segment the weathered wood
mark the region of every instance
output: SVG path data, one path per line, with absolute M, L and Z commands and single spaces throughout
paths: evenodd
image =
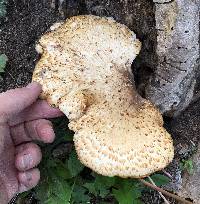
M 159 107 L 162 112 L 171 115 L 175 115 L 188 106 L 193 96 L 193 93 L 196 82 L 195 71 L 197 71 L 197 60 L 199 57 L 199 1 L 189 0 L 175 0 L 167 3 L 156 3 L 156 9 L 155 13 L 157 36 L 157 45 L 156 52 L 158 59 L 158 63 L 155 68 L 155 72 L 146 88 L 146 96 Z

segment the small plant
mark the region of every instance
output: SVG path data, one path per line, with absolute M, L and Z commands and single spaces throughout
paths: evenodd
M 181 161 L 180 166 L 181 170 L 186 170 L 190 175 L 194 173 L 194 168 L 193 161 L 190 159 L 186 160 L 184 159 L 182 160 Z
M 0 74 L 4 72 L 6 65 L 6 64 L 8 60 L 7 56 L 5 54 L 1 54 L 0 57 Z
M 0 0 L 0 17 L 4 17 L 6 14 L 6 6 L 7 0 Z

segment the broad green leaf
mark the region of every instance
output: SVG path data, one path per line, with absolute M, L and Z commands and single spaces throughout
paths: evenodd
M 69 170 L 65 164 L 60 161 L 58 161 L 57 160 L 56 165 L 54 169 L 55 173 L 58 177 L 64 178 L 62 179 L 67 179 L 72 178 L 72 176 Z
M 95 196 L 99 196 L 103 198 L 107 196 L 109 194 L 110 190 L 110 188 L 114 185 L 115 181 L 115 177 L 107 177 L 95 174 L 93 175 L 96 176 L 94 182 L 87 183 L 83 186 L 86 187 L 89 191 L 89 192 L 95 195 Z
M 89 202 L 90 200 L 90 198 L 86 192 L 87 190 L 85 188 L 78 185 L 75 185 L 74 188 L 72 195 L 72 199 L 73 203 L 79 204 L 81 203 L 85 204 Z
M 95 179 L 95 185 L 96 187 L 105 186 L 107 188 L 108 188 L 112 187 L 115 183 L 115 177 L 109 177 L 98 175 L 97 175 Z
M 98 192 L 95 187 L 94 183 L 87 183 L 83 185 L 84 187 L 88 189 L 88 191 L 96 196 L 98 195 Z
M 121 189 L 119 190 L 113 189 L 113 191 L 112 191 L 114 196 L 119 203 L 120 204 L 133 204 L 133 200 L 134 201 L 132 193 L 130 189 L 128 189 L 125 191 Z
M 72 191 L 72 187 L 70 187 L 68 183 L 64 180 L 63 179 L 51 174 L 52 178 L 51 176 L 52 181 L 51 186 L 54 196 L 55 195 L 60 199 L 66 202 L 69 202 L 71 198 Z
M 67 202 L 62 200 L 54 195 L 53 194 L 50 198 L 43 203 L 40 204 L 70 204 L 70 202 Z
M 73 141 L 73 135 L 69 134 L 65 134 L 64 137 L 63 137 L 66 142 L 68 141 L 69 142 Z
M 35 197 L 42 203 L 44 203 L 47 199 L 48 201 L 49 196 L 51 195 L 51 191 L 50 191 L 48 182 L 43 181 L 39 183 L 39 184 L 35 189 Z
M 137 204 L 141 203 L 140 199 L 139 199 L 141 196 L 141 192 L 140 188 L 138 184 L 139 183 L 134 180 L 126 179 L 122 179 L 118 178 L 116 183 L 115 188 L 117 188 L 118 189 L 113 189 L 112 192 L 115 198 L 119 203 L 120 204 Z
M 41 201 L 39 202 L 42 204 L 46 203 L 47 204 L 52 204 L 50 203 L 59 204 L 66 204 L 70 202 L 71 197 L 73 189 L 73 186 L 70 186 L 66 180 L 61 177 L 57 176 L 55 172 L 55 169 L 51 168 L 46 172 L 48 172 L 48 176 L 45 181 L 44 179 L 43 179 L 35 190 L 36 198 Z
M 168 177 L 161 174 L 155 174 L 151 176 L 151 178 L 157 186 L 161 186 L 169 183 L 170 181 L 170 179 Z
M 48 168 L 56 167 L 57 163 L 55 159 L 54 161 L 53 158 L 49 158 L 48 160 L 47 158 L 46 165 Z
M 143 202 L 139 199 L 135 199 L 133 202 L 133 204 L 143 204 Z
M 0 57 L 0 73 L 3 73 L 6 66 L 6 64 L 8 60 L 7 56 L 5 54 L 1 54 Z
M 98 191 L 100 197 L 105 198 L 103 197 L 107 196 L 110 191 L 109 189 L 113 186 L 115 182 L 115 178 L 113 177 L 107 177 L 99 175 L 97 175 L 95 179 L 95 182 L 94 183 L 96 191 Z
M 83 169 L 84 167 L 80 162 L 77 157 L 77 155 L 75 151 L 72 151 L 70 155 L 69 159 L 67 163 L 68 163 L 68 168 L 70 172 L 73 177 L 77 176 Z
M 98 192 L 100 197 L 103 198 L 105 198 L 110 192 L 111 191 L 103 187 L 101 188 L 100 188 Z
M 133 195 L 132 191 L 133 185 L 131 182 L 132 181 L 127 180 L 123 180 L 121 179 L 120 183 L 118 179 L 117 186 L 118 189 L 113 189 L 112 192 L 114 196 L 119 203 L 120 204 L 132 204 L 134 199 L 133 200 Z

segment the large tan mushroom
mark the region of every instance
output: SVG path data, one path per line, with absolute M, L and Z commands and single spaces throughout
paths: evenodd
M 140 50 L 141 44 L 136 38 L 135 34 L 124 25 L 118 23 L 110 18 L 101 18 L 96 16 L 87 15 L 73 17 L 60 24 L 56 24 L 52 27 L 52 31 L 42 36 L 37 46 L 37 50 L 41 53 L 41 58 L 37 64 L 33 76 L 33 80 L 42 84 L 43 92 L 41 97 L 47 100 L 50 104 L 60 108 L 69 119 L 69 128 L 75 132 L 74 139 L 75 147 L 79 158 L 82 163 L 101 175 L 139 178 L 144 177 L 167 166 L 173 158 L 174 153 L 172 140 L 170 135 L 163 127 L 163 122 L 162 117 L 158 110 L 148 101 L 144 99 L 136 92 L 134 82 L 133 75 L 131 71 L 131 64 Z

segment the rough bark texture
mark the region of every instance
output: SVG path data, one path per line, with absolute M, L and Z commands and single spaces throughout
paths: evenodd
M 193 156 L 192 159 L 194 167 L 194 171 L 193 171 L 192 175 L 190 175 L 186 172 L 183 176 L 182 185 L 182 187 L 178 193 L 179 193 L 179 195 L 185 198 L 189 198 L 193 200 L 194 203 L 199 204 L 200 202 L 200 190 L 199 186 L 200 170 L 200 145 L 199 143 L 198 150 Z
M 159 107 L 162 112 L 171 115 L 176 114 L 187 107 L 193 97 L 193 93 L 196 81 L 195 78 L 195 71 L 197 67 L 197 60 L 199 57 L 199 1 L 189 0 L 175 0 L 168 3 L 156 3 L 156 10 L 155 14 L 156 22 L 156 29 L 158 34 L 157 39 L 157 45 L 156 52 L 158 59 L 158 63 L 155 69 L 154 75 L 151 77 L 149 85 L 146 88 L 146 96 Z
M 170 132 L 174 138 L 175 152 L 175 159 L 174 164 L 177 159 L 178 165 L 182 159 L 186 160 L 191 159 L 194 166 L 193 169 L 194 171 L 190 176 L 187 172 L 186 168 L 185 173 L 179 176 L 178 175 L 179 171 L 178 169 L 174 172 L 175 167 L 171 171 L 171 166 L 168 172 L 172 173 L 179 177 L 172 179 L 176 182 L 170 186 L 169 190 L 172 189 L 180 194 L 181 196 L 189 198 L 194 201 L 198 204 L 200 203 L 200 190 L 199 186 L 200 182 L 200 143 L 199 144 L 200 138 L 200 128 L 199 124 L 200 118 L 200 100 L 194 102 L 177 117 L 171 120 L 170 121 L 168 128 Z

